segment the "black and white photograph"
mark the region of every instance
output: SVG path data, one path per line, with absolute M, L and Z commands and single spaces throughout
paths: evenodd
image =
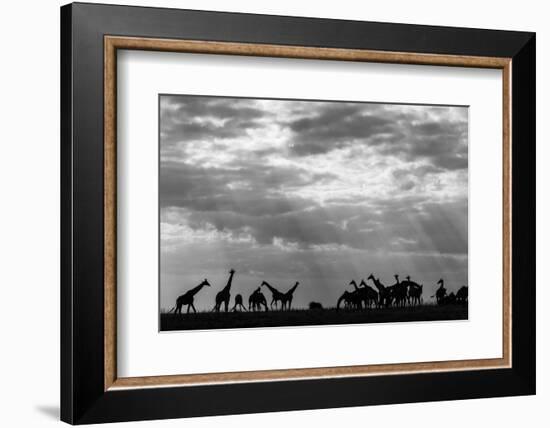
M 312 100 L 271 99 L 163 94 L 159 96 L 160 331 L 390 322 L 453 320 L 468 319 L 468 107 Z

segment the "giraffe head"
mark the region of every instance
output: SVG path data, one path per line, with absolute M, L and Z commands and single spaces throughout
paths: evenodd
M 229 271 L 232 276 L 235 272 L 235 271 L 236 270 L 232 269 Z

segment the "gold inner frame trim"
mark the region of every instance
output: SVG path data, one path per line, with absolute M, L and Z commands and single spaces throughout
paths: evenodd
M 228 383 L 293 380 L 319 378 L 355 377 L 361 376 L 505 368 L 511 367 L 511 330 L 512 326 L 511 311 L 511 187 L 512 183 L 511 160 L 511 58 L 506 58 L 412 53 L 261 44 L 105 36 L 104 41 L 104 390 L 117 389 Z M 503 85 L 503 284 L 503 318 L 502 322 L 503 346 L 501 358 L 392 364 L 365 365 L 253 371 L 117 378 L 116 263 L 116 238 L 117 234 L 116 201 L 117 176 L 116 159 L 116 127 L 117 49 L 271 57 L 427 65 L 486 68 L 501 69 Z

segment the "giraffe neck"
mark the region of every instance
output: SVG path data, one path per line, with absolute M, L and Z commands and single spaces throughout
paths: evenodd
M 290 295 L 292 295 L 295 290 L 299 284 L 297 283 L 285 294 Z
M 233 278 L 234 272 L 231 272 L 228 280 L 227 284 L 222 291 L 227 292 L 230 290 L 232 284 L 232 280 Z
M 266 282 L 263 283 L 269 288 L 269 289 L 273 294 L 280 295 L 281 293 L 269 284 Z
M 189 291 L 189 293 L 192 297 L 193 296 L 201 290 L 204 285 L 205 284 L 201 284 L 197 286 Z

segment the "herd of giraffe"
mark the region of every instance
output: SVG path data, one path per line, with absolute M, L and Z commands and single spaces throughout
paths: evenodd
M 253 291 L 248 300 L 248 311 L 254 311 L 263 310 L 268 311 L 267 301 L 260 288 L 264 286 L 272 293 L 272 299 L 269 307 L 273 310 L 273 305 L 277 309 L 280 302 L 280 310 L 290 310 L 293 298 L 293 294 L 300 282 L 296 282 L 294 286 L 284 293 L 278 290 L 267 282 L 263 281 L 259 287 Z M 194 305 L 194 297 L 204 286 L 211 286 L 206 278 L 201 283 L 177 298 L 175 306 L 168 312 L 175 311 L 176 314 L 181 313 L 183 306 L 187 306 L 187 313 L 189 313 L 191 308 L 196 314 L 196 309 Z M 219 312 L 224 307 L 225 312 L 229 312 L 231 293 L 230 293 L 235 270 L 231 269 L 229 273 L 229 278 L 225 287 L 216 294 L 215 299 L 215 304 L 212 311 Z M 242 294 L 235 295 L 234 305 L 231 311 L 247 311 L 247 308 L 244 306 Z
M 376 289 L 372 288 L 363 279 L 358 286 L 354 279 L 349 283 L 355 287 L 353 291 L 346 291 L 338 298 L 336 309 L 339 310 L 342 304 L 345 309 L 365 309 L 370 308 L 415 306 L 423 303 L 423 284 L 419 284 L 411 280 L 410 276 L 407 276 L 405 281 L 399 281 L 399 275 L 394 275 L 396 283 L 390 286 L 386 286 L 377 278 L 372 273 L 368 276 L 367 281 L 371 280 Z M 458 303 L 467 304 L 468 296 L 468 286 L 462 286 L 456 293 L 452 292 L 449 295 L 444 285 L 444 280 L 440 279 L 437 283 L 439 286 L 434 296 L 438 305 Z
M 399 281 L 399 275 L 394 275 L 396 283 L 390 286 L 386 286 L 371 273 L 366 280 L 371 281 L 377 289 L 371 288 L 364 279 L 358 284 L 354 279 L 349 283 L 354 287 L 353 291 L 344 291 L 337 302 L 336 309 L 340 310 L 341 304 L 345 309 L 352 310 L 387 307 L 403 307 L 409 305 L 419 305 L 423 303 L 423 285 L 412 281 L 408 275 L 405 281 Z M 286 310 L 291 310 L 293 295 L 299 284 L 297 281 L 287 292 L 281 292 L 264 280 L 258 288 L 251 293 L 248 300 L 248 310 L 244 304 L 242 294 L 235 295 L 233 311 L 258 311 L 263 310 L 268 311 L 267 299 L 261 290 L 264 286 L 271 292 L 272 298 L 269 308 L 273 309 L 274 304 L 276 309 Z M 468 297 L 468 286 L 463 286 L 455 293 L 447 294 L 442 278 L 437 283 L 439 287 L 434 296 L 439 305 L 457 303 L 467 303 Z M 196 309 L 194 305 L 194 296 L 205 286 L 211 287 L 208 280 L 204 279 L 201 283 L 177 298 L 175 305 L 169 312 L 181 314 L 183 306 L 187 306 L 187 314 L 191 309 L 196 313 Z M 229 312 L 231 293 L 231 288 L 235 272 L 232 268 L 229 272 L 229 278 L 225 287 L 216 294 L 214 307 L 212 311 L 219 312 L 223 308 L 225 312 Z M 310 302 L 309 309 L 322 309 L 322 305 L 317 302 Z

